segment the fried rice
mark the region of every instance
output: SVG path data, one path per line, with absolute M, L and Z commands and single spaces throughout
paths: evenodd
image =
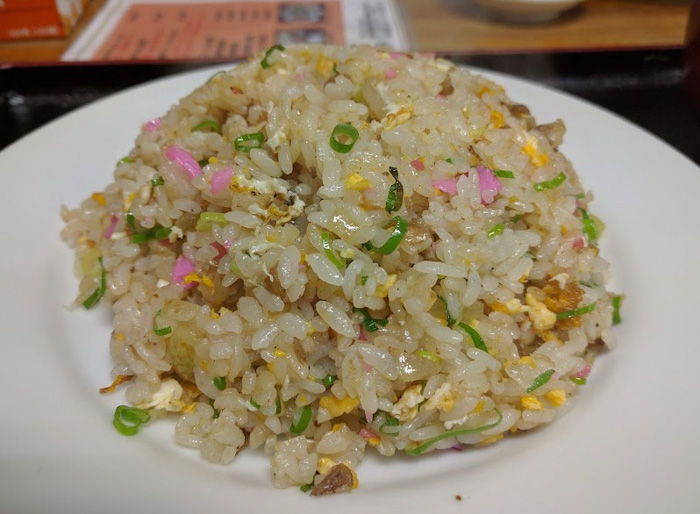
M 64 208 L 62 237 L 75 251 L 80 284 L 76 307 L 108 306 L 113 314 L 111 391 L 124 381 L 127 403 L 115 416 L 114 425 L 129 436 L 145 421 L 176 412 L 175 441 L 198 450 L 206 461 L 228 465 L 244 447 L 269 453 L 275 487 L 300 486 L 316 495 L 345 491 L 357 486 L 356 470 L 368 446 L 384 457 L 493 443 L 508 434 L 545 425 L 566 411 L 590 372 L 595 355 L 615 342 L 611 329 L 620 299 L 605 289 L 610 267 L 597 250 L 603 224 L 587 209 L 592 198 L 559 148 L 565 132 L 561 120 L 538 126 L 527 107 L 508 98 L 502 87 L 479 75 L 428 55 L 397 53 L 369 47 L 300 46 L 278 47 L 217 75 L 158 118 L 145 122 L 130 153 L 117 164 L 113 181 L 74 209 Z

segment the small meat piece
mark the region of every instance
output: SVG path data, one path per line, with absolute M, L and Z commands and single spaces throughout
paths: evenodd
M 449 76 L 447 76 L 441 85 L 442 87 L 440 94 L 444 96 L 448 96 L 452 94 L 454 92 L 454 88 L 451 82 L 451 80 Z
M 559 313 L 571 310 L 576 309 L 583 297 L 583 290 L 574 282 L 567 282 L 562 290 L 558 284 L 554 284 L 550 283 L 544 286 L 542 290 L 546 296 L 543 301 L 547 308 L 555 313 Z M 562 320 L 557 322 L 557 328 L 565 330 L 580 326 L 580 318 L 577 316 Z
M 524 121 L 525 125 L 528 130 L 532 129 L 535 125 L 535 121 L 529 110 L 525 105 L 519 104 L 514 104 L 507 107 L 513 116 Z
M 323 480 L 313 487 L 310 494 L 313 496 L 346 492 L 352 490 L 354 483 L 353 471 L 346 465 L 341 463 L 333 466 L 329 472 Z
M 418 254 L 430 247 L 433 241 L 430 231 L 424 226 L 420 224 L 411 223 L 406 232 L 402 247 L 411 254 Z
M 556 149 L 562 144 L 564 135 L 566 130 L 564 123 L 561 119 L 558 119 L 553 122 L 537 126 L 537 128 L 546 138 L 554 149 Z

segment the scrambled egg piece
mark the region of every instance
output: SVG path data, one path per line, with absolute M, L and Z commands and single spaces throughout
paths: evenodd
M 333 459 L 326 457 L 319 457 L 317 464 L 317 469 L 320 475 L 327 475 L 336 463 Z
M 319 403 L 320 407 L 325 408 L 330 413 L 333 418 L 352 412 L 359 404 L 359 399 L 355 398 L 347 397 L 341 400 L 337 399 L 335 396 L 329 395 L 331 396 L 325 396 L 320 398 Z
M 372 186 L 371 182 L 358 173 L 355 172 L 348 175 L 345 180 L 345 187 L 348 189 L 352 189 L 360 191 L 364 191 Z
M 566 403 L 567 399 L 565 391 L 562 389 L 555 389 L 547 392 L 544 396 L 550 403 L 556 407 L 560 407 Z
M 455 399 L 454 394 L 451 390 L 451 385 L 448 383 L 444 383 L 437 389 L 433 395 L 425 404 L 424 408 L 428 410 L 433 409 L 441 410 L 444 412 L 450 412 L 454 407 Z
M 151 401 L 142 403 L 135 405 L 139 408 L 144 409 L 154 408 L 161 409 L 173 412 L 180 412 L 185 406 L 182 401 L 183 389 L 181 385 L 174 379 L 170 378 L 163 381 L 158 391 L 153 394 Z
M 390 130 L 397 126 L 407 122 L 412 116 L 414 108 L 412 104 L 406 106 L 399 106 L 398 110 L 394 112 L 389 112 L 381 121 L 382 125 L 384 125 L 385 129 Z
M 533 395 L 530 395 L 521 397 L 521 405 L 525 408 L 531 410 L 542 410 L 542 405 L 540 401 Z
M 316 70 L 321 76 L 326 77 L 330 77 L 333 72 L 333 69 L 335 65 L 335 61 L 324 56 L 321 56 L 317 63 Z
M 380 298 L 384 298 L 388 296 L 388 292 L 390 288 L 397 282 L 397 274 L 390 274 L 387 278 L 386 283 L 378 285 L 375 291 L 375 295 Z
M 540 167 L 544 166 L 550 160 L 546 153 L 540 152 L 538 147 L 537 140 L 535 137 L 529 134 L 525 134 L 526 140 L 527 138 L 527 143 L 523 146 L 522 150 L 525 154 L 529 156 L 531 161 L 535 166 Z
M 528 312 L 528 315 L 536 331 L 544 331 L 553 328 L 557 321 L 556 314 L 548 309 L 545 304 L 537 299 L 532 293 L 528 292 L 526 295 L 526 303 L 530 308 Z
M 276 179 L 263 180 L 249 179 L 240 175 L 232 175 L 230 189 L 234 193 L 233 206 L 247 208 L 249 213 L 262 216 L 266 219 L 281 223 L 287 222 L 301 215 L 306 204 L 299 196 L 285 188 L 281 182 Z
M 398 402 L 392 407 L 391 414 L 401 421 L 406 421 L 414 418 L 418 412 L 418 405 L 426 398 L 421 394 L 422 384 L 416 384 L 406 389 Z

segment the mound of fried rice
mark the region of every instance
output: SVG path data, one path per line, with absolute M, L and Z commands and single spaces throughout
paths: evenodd
M 126 401 L 156 417 L 177 412 L 176 442 L 197 449 L 206 460 L 227 465 L 244 447 L 261 448 L 270 455 L 275 487 L 304 486 L 315 494 L 345 491 L 357 486 L 355 471 L 368 446 L 386 457 L 399 453 L 418 455 L 440 449 L 498 442 L 504 435 L 548 424 L 566 410 L 600 350 L 612 343 L 613 296 L 605 290 L 610 268 L 596 247 L 603 225 L 587 210 L 591 197 L 558 147 L 565 132 L 561 120 L 538 126 L 526 107 L 510 100 L 498 84 L 433 56 L 387 52 L 370 47 L 279 46 L 224 73 L 217 74 L 160 118 L 144 122 L 132 151 L 116 166 L 114 181 L 73 209 L 63 209 L 63 238 L 76 252 L 76 269 L 81 278 L 76 306 L 108 305 L 114 315 L 110 346 L 115 384 L 126 381 Z

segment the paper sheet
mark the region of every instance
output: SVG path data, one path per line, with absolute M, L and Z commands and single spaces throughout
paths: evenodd
M 399 9 L 393 0 L 268 1 L 264 0 L 233 1 L 209 0 L 201 2 L 182 0 L 110 0 L 61 58 L 66 61 L 120 61 L 231 60 L 248 56 L 276 44 L 287 44 L 304 42 L 334 44 L 366 43 L 389 46 L 403 51 L 408 48 L 408 38 Z

